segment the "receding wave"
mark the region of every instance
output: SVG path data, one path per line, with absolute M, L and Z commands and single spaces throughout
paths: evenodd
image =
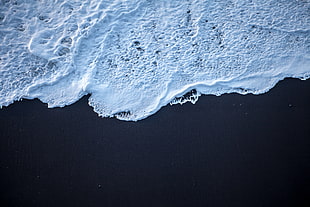
M 86 94 L 90 94 L 89 103 L 101 117 L 114 117 L 125 120 L 139 120 L 145 118 L 159 110 L 163 105 L 190 102 L 195 103 L 201 94 L 213 94 L 218 95 L 235 92 L 243 94 L 249 93 L 258 94 L 266 92 L 279 81 L 287 77 L 306 79 L 310 77 L 310 1 L 306 0 L 174 0 L 113 0 L 109 1 L 99 0 L 0 0 L 0 106 L 6 106 L 17 100 L 38 98 L 50 107 L 61 107 L 72 104 Z

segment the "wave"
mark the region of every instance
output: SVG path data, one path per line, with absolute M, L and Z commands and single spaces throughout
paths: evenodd
M 236 0 L 232 1 L 220 0 L 177 0 L 173 1 L 159 0 L 116 0 L 112 1 L 94 0 L 81 1 L 75 0 L 22 0 L 5 0 L 0 2 L 0 106 L 6 106 L 17 100 L 38 98 L 50 107 L 61 107 L 72 104 L 85 95 L 90 94 L 89 103 L 100 116 L 136 121 L 148 117 L 167 104 L 182 104 L 188 101 L 195 103 L 201 94 L 209 94 L 220 95 L 225 93 L 258 94 L 265 93 L 279 81 L 287 77 L 306 79 L 310 77 L 310 1 L 270 0 Z

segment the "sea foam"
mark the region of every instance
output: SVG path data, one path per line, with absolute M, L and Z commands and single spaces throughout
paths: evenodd
M 72 104 L 86 94 L 90 94 L 89 103 L 101 117 L 114 117 L 124 120 L 139 120 L 145 118 L 159 110 L 163 105 L 190 102 L 195 103 L 201 94 L 218 95 L 235 92 L 243 94 L 251 93 L 258 94 L 266 92 L 279 81 L 287 77 L 306 79 L 310 77 L 310 1 L 306 0 L 135 0 L 113 0 L 109 1 L 99 0 L 0 0 L 0 106 L 6 106 L 17 100 L 38 98 L 50 107 L 61 107 Z

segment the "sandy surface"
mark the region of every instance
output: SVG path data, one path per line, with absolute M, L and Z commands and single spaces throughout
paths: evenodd
M 0 110 L 0 202 L 9 206 L 103 206 L 107 207 L 140 206 L 247 206 L 310 206 L 310 200 L 310 94 L 310 80 L 304 81 L 288 79 L 281 82 L 268 93 L 259 96 L 230 94 L 219 97 L 205 96 L 200 98 L 196 105 L 188 104 L 181 106 L 166 106 L 153 116 L 138 122 L 125 122 L 114 119 L 99 118 L 88 105 L 86 97 L 69 107 L 53 109 L 49 109 L 39 101 L 22 101 Z

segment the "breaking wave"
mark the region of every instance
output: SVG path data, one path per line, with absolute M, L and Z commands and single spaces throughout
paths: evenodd
M 125 120 L 139 120 L 145 118 L 159 110 L 163 105 L 190 102 L 195 103 L 201 94 L 211 94 L 218 95 L 235 92 L 243 94 L 251 93 L 258 94 L 266 92 L 279 81 L 287 77 L 306 79 L 310 77 L 310 1 L 306 0 L 134 0 L 113 0 L 109 1 L 97 0 L 0 0 L 0 106 L 6 106 L 17 100 L 38 98 L 50 107 L 61 107 L 72 104 L 86 94 L 90 94 L 89 103 L 101 117 L 115 117 Z

